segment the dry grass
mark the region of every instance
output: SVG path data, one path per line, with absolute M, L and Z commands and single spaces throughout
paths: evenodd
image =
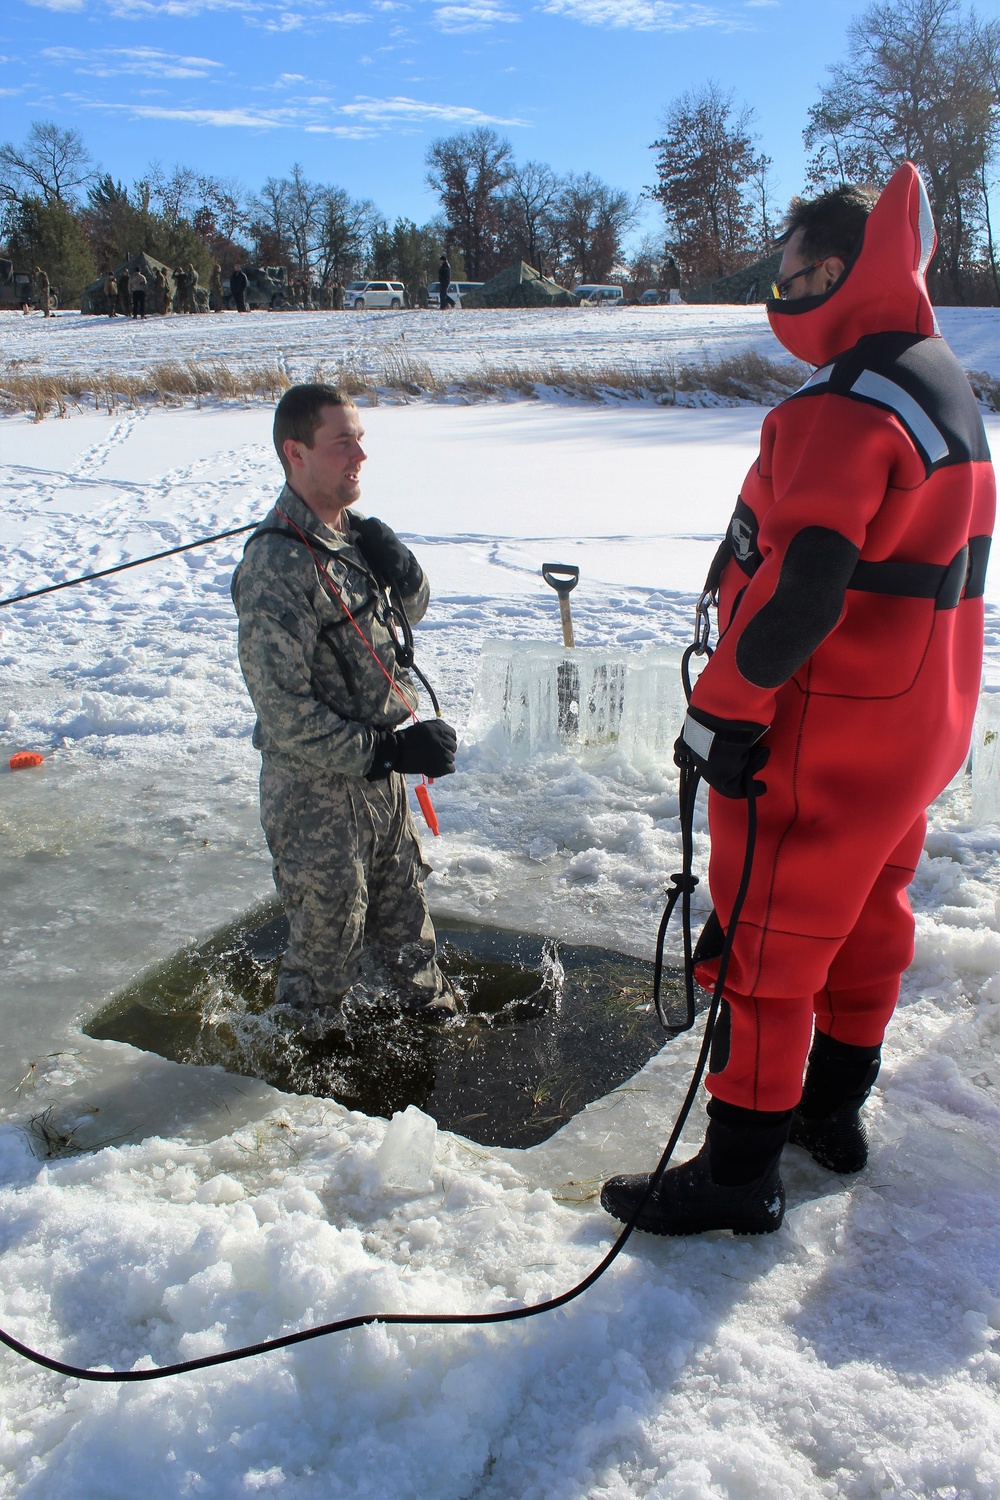
M 772 405 L 790 395 L 809 374 L 806 366 L 790 361 L 778 362 L 749 350 L 702 363 L 645 367 L 629 360 L 600 366 L 482 364 L 472 372 L 446 380 L 401 344 L 383 352 L 378 369 L 345 362 L 316 368 L 312 376 L 371 406 L 384 399 L 395 401 L 457 399 L 471 403 L 507 397 L 533 398 L 552 396 L 599 402 L 610 399 L 654 401 L 662 405 L 757 404 Z M 163 363 L 137 375 L 104 370 L 88 374 L 54 376 L 25 370 L 25 362 L 13 361 L 0 374 L 0 407 L 29 413 L 36 420 L 88 404 L 108 411 L 145 404 L 200 404 L 205 400 L 275 402 L 291 382 L 277 365 L 233 366 L 222 360 Z M 1000 380 L 984 372 L 968 372 L 979 402 L 990 411 L 1000 411 Z
M 70 407 L 93 403 L 95 409 L 111 412 L 122 406 L 158 403 L 168 405 L 214 399 L 275 401 L 291 382 L 277 366 L 251 366 L 234 368 L 219 360 L 205 362 L 193 361 L 163 363 L 137 375 L 103 370 L 86 374 L 49 375 L 24 372 L 20 366 L 13 364 L 0 373 L 0 404 L 8 410 L 28 412 L 37 421 L 50 414 L 65 416 Z

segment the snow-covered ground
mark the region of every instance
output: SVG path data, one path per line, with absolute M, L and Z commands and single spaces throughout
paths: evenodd
M 62 312 L 51 318 L 0 313 L 4 358 L 21 372 L 64 370 L 76 373 L 112 369 L 135 374 L 151 365 L 177 360 L 218 358 L 237 366 L 278 364 L 293 380 L 313 379 L 317 366 L 329 372 L 344 364 L 361 375 L 379 377 L 388 361 L 427 364 L 439 378 L 470 376 L 484 365 L 578 368 L 630 364 L 642 370 L 697 363 L 749 349 L 783 362 L 790 358 L 771 334 L 764 307 L 693 306 L 447 312 L 268 312 L 149 318 L 144 322 Z M 940 308 L 941 328 L 965 368 L 1000 375 L 1000 309 Z
M 221 544 L 0 613 L 1 749 L 42 749 L 42 769 L 0 776 L 4 1044 L 0 1060 L 0 1324 L 27 1342 L 79 1364 L 166 1363 L 369 1309 L 473 1311 L 546 1296 L 567 1287 L 600 1258 L 615 1230 L 593 1197 L 608 1172 L 652 1166 L 684 1090 L 697 1039 L 671 1045 L 633 1080 L 530 1151 L 488 1150 L 439 1131 L 430 1188 L 394 1189 L 378 1151 L 387 1123 L 81 1035 L 80 1024 L 129 975 L 248 906 L 270 888 L 228 586 L 239 543 Z M 919 941 L 872 1104 L 873 1162 L 859 1180 L 832 1179 L 793 1149 L 786 1153 L 787 1226 L 767 1240 L 655 1241 L 639 1236 L 598 1286 L 562 1313 L 497 1330 L 364 1330 L 216 1372 L 138 1387 L 79 1386 L 0 1353 L 0 1495 L 85 1500 L 255 1495 L 453 1500 L 739 1500 L 893 1496 L 993 1500 L 1000 1488 L 998 1214 L 1000 1094 L 1000 828 L 974 824 L 964 784 L 939 801 L 913 891 Z M 760 409 L 685 411 L 633 405 L 414 405 L 369 409 L 365 505 L 402 531 L 426 566 L 435 594 L 417 649 L 453 723 L 468 725 L 481 641 L 555 638 L 557 602 L 538 574 L 542 561 L 577 562 L 576 638 L 633 657 L 649 645 L 686 641 L 695 596 L 754 449 Z M 426 841 L 435 911 L 650 954 L 665 881 L 680 857 L 671 769 L 636 767 L 610 751 L 509 758 L 495 736 L 465 733 L 456 775 L 434 788 L 442 838 Z M 278 486 L 268 409 L 252 406 L 2 420 L 4 597 L 261 516 Z M 174 320 L 128 330 L 69 315 L 4 321 L 21 357 L 49 370 L 111 358 L 112 334 L 144 361 L 176 356 L 279 360 L 295 376 L 311 373 L 322 315 Z M 654 363 L 642 331 L 687 324 L 681 360 L 770 338 L 758 309 L 656 309 L 625 313 L 490 315 L 490 360 L 598 363 L 625 356 Z M 353 339 L 421 338 L 444 372 L 476 357 L 474 318 L 368 314 L 350 324 Z M 1000 368 L 995 315 L 955 313 L 954 343 L 967 368 Z M 23 1125 L 51 1107 L 48 1123 L 85 1150 L 45 1164 L 32 1154 Z M 1000 581 L 988 583 L 988 682 L 1000 685 Z

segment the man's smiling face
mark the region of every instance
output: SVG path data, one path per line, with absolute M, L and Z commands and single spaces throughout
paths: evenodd
M 361 444 L 364 433 L 358 409 L 353 406 L 323 406 L 320 420 L 314 432 L 311 447 L 295 439 L 286 439 L 283 447 L 289 466 L 289 483 L 319 519 L 332 526 L 336 526 L 343 511 L 360 498 L 360 470 L 367 456 Z

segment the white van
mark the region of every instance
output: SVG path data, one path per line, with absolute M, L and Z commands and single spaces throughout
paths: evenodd
M 574 288 L 575 293 L 584 305 L 601 306 L 616 306 L 624 304 L 624 291 L 622 286 L 610 285 L 584 284 Z

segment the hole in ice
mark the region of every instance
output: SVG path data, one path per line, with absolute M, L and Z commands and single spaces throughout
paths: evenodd
M 364 975 L 342 1010 L 331 1014 L 307 1037 L 274 1001 L 275 980 L 287 935 L 286 921 L 273 901 L 220 930 L 198 948 L 184 950 L 121 990 L 84 1029 L 91 1037 L 123 1041 L 180 1062 L 213 1065 L 260 1078 L 283 1090 L 333 1098 L 350 1108 L 385 1117 L 414 1103 L 445 1127 L 485 1145 L 529 1146 L 547 1138 L 587 1103 L 627 1080 L 664 1044 L 664 1034 L 649 1008 L 653 965 L 612 951 L 456 922 L 438 928 L 439 962 L 465 1003 L 461 1016 L 435 1029 L 404 1016 L 375 972 Z M 665 975 L 665 993 L 682 1005 L 679 978 Z

